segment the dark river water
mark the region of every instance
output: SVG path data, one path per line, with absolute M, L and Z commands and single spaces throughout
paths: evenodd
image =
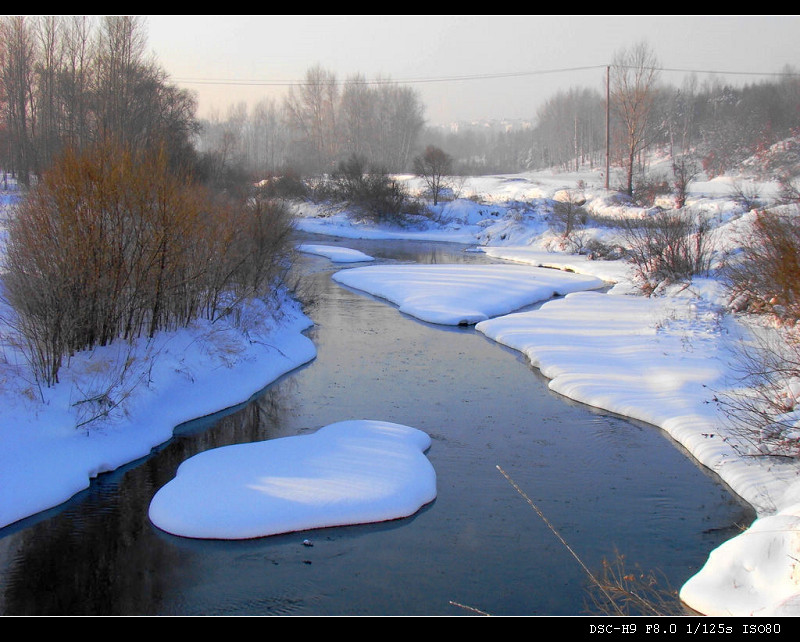
M 316 360 L 277 381 L 248 404 L 178 427 L 174 438 L 147 458 L 96 479 L 89 489 L 62 506 L 0 530 L 0 615 L 470 615 L 464 605 L 494 615 L 584 615 L 592 612 L 586 572 L 496 467 L 506 471 L 592 572 L 621 553 L 628 569 L 657 570 L 675 590 L 702 566 L 709 552 L 753 520 L 753 512 L 660 430 L 569 401 L 549 391 L 546 380 L 518 354 L 492 342 L 472 329 L 433 326 L 400 314 L 394 306 L 336 284 L 329 276 L 340 267 L 319 256 L 300 255 L 298 263 L 314 328 L 308 333 L 319 349 Z M 430 433 L 433 443 L 427 454 L 437 473 L 438 498 L 412 517 L 387 523 L 326 529 L 234 542 L 183 539 L 160 532 L 146 518 L 150 499 L 185 459 L 208 448 L 312 432 L 327 424 L 346 419 L 377 419 L 406 424 Z M 344 245 L 366 251 L 381 260 L 428 262 L 489 261 L 456 245 L 414 242 L 376 242 L 304 237 L 305 241 Z

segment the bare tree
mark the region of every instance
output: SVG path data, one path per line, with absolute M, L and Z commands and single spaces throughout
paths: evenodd
M 112 134 L 127 142 L 130 138 L 129 133 L 131 126 L 131 109 L 134 98 L 134 88 L 138 68 L 143 62 L 146 35 L 144 23 L 141 18 L 130 16 L 105 16 L 102 20 L 96 43 L 95 76 L 96 83 L 95 92 L 99 100 L 97 107 L 100 127 L 103 135 Z
M 374 162 L 394 172 L 405 170 L 411 161 L 411 155 L 424 122 L 422 104 L 416 91 L 409 87 L 395 84 L 385 84 L 380 86 L 379 148 L 383 153 L 383 157 L 374 158 Z
M 433 199 L 434 206 L 438 205 L 439 200 L 443 190 L 446 186 L 447 177 L 451 174 L 452 170 L 453 161 L 452 157 L 441 149 L 435 146 L 429 145 L 423 154 L 415 158 L 414 163 L 414 170 L 424 181 L 428 188 Z
M 36 98 L 35 105 L 36 111 L 37 133 L 35 142 L 37 166 L 36 170 L 38 174 L 41 167 L 47 167 L 59 148 L 59 138 L 60 110 L 57 81 L 61 68 L 61 58 L 63 49 L 62 26 L 62 18 L 57 16 L 42 16 L 37 19 L 34 31 L 38 46 L 38 60 L 35 66 Z
M 376 137 L 378 126 L 379 109 L 377 92 L 367 84 L 366 79 L 361 75 L 357 75 L 348 79 L 343 90 L 340 103 L 340 113 L 339 122 L 342 133 L 342 150 L 345 155 L 361 157 L 374 161 L 376 152 Z
M 35 40 L 32 30 L 31 21 L 24 16 L 8 16 L 0 24 L 0 51 L 2 55 L 0 70 L 5 97 L 4 108 L 10 146 L 9 155 L 13 170 L 22 184 L 28 184 L 30 175 L 35 165 L 34 156 L 33 139 L 35 128 L 33 109 L 33 78 L 35 59 Z
M 653 132 L 652 115 L 656 97 L 656 85 L 658 78 L 658 62 L 653 52 L 645 42 L 641 42 L 629 49 L 618 52 L 615 57 L 610 76 L 610 98 L 611 106 L 618 122 L 623 150 L 623 162 L 626 173 L 625 189 L 629 195 L 633 195 L 633 179 L 637 156 L 648 147 Z
M 64 39 L 62 65 L 62 70 L 59 76 L 59 91 L 62 108 L 61 134 L 67 146 L 79 146 L 88 142 L 90 129 L 90 100 L 89 95 L 92 63 L 91 54 L 91 24 L 85 16 L 72 16 L 65 24 L 62 34 Z
M 684 207 L 687 200 L 689 184 L 696 179 L 700 172 L 700 168 L 699 164 L 693 156 L 689 153 L 674 157 L 672 168 L 672 174 L 673 178 L 672 183 L 676 201 L 676 208 L 680 209 Z
M 253 161 L 254 169 L 271 174 L 276 172 L 283 164 L 287 146 L 287 142 L 284 130 L 281 125 L 279 111 L 274 101 L 269 99 L 264 99 L 257 104 L 254 109 L 252 123 L 253 153 Z
M 549 164 L 558 164 L 567 169 L 571 164 L 577 172 L 581 163 L 592 160 L 595 153 L 604 148 L 604 101 L 598 92 L 588 89 L 573 88 L 566 92 L 559 92 L 539 109 L 537 115 L 539 140 Z
M 304 84 L 291 88 L 284 104 L 289 126 L 296 132 L 298 143 L 306 150 L 307 160 L 318 170 L 328 167 L 335 154 L 336 110 L 338 98 L 338 88 L 335 74 L 317 65 L 307 71 Z

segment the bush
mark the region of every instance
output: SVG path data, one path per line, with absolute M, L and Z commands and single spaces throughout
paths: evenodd
M 687 154 L 674 158 L 672 166 L 672 185 L 675 195 L 675 205 L 677 209 L 682 209 L 685 205 L 688 194 L 688 188 L 690 183 L 696 179 L 700 172 L 700 167 L 696 160 L 693 156 Z
M 749 232 L 740 240 L 741 250 L 740 255 L 726 266 L 725 273 L 733 308 L 739 311 L 770 312 L 784 320 L 794 323 L 800 318 L 800 223 L 797 210 L 787 215 L 768 211 L 760 211 L 756 216 Z
M 659 196 L 664 196 L 670 193 L 670 187 L 668 181 L 662 177 L 651 177 L 646 175 L 639 178 L 636 182 L 633 188 L 632 198 L 635 204 L 645 207 L 651 207 Z
M 749 456 L 771 456 L 800 457 L 800 337 L 795 329 L 785 328 L 778 330 L 755 326 L 748 339 L 742 341 L 734 363 L 738 376 L 736 384 L 718 396 L 717 401 L 728 418 L 732 434 L 738 438 L 738 443 L 732 444 L 743 454 Z
M 622 222 L 622 233 L 628 248 L 628 258 L 633 265 L 644 293 L 653 294 L 661 285 L 690 280 L 692 276 L 707 273 L 710 268 L 711 252 L 708 236 L 709 227 L 707 223 L 692 212 L 675 210 L 676 211 L 659 211 L 655 215 L 641 219 L 628 219 Z
M 286 257 L 290 217 L 283 209 L 259 201 L 248 203 L 222 199 L 169 170 L 165 153 L 138 153 L 109 143 L 80 153 L 66 152 L 23 201 L 9 224 L 4 277 L 7 298 L 16 313 L 16 322 L 37 378 L 49 386 L 57 382 L 63 358 L 76 351 L 104 345 L 117 338 L 132 339 L 180 327 L 201 316 L 211 318 L 231 308 L 231 297 L 266 296 Z
M 576 229 L 586 224 L 588 218 L 588 214 L 584 208 L 585 200 L 581 191 L 569 190 L 564 190 L 558 194 L 556 199 L 553 202 L 553 219 L 556 226 L 561 233 L 564 239 L 568 239 L 572 236 Z
M 734 310 L 774 316 L 783 327 L 779 329 L 756 328 L 748 342 L 742 344 L 738 360 L 741 387 L 720 399 L 722 407 L 730 418 L 736 434 L 756 449 L 755 454 L 800 456 L 800 336 L 796 324 L 800 316 L 800 223 L 796 209 L 788 213 L 765 211 L 758 212 L 749 231 L 740 239 L 741 251 L 735 261 L 729 262 L 724 271 L 730 295 L 731 306 Z
M 352 155 L 347 161 L 341 161 L 332 175 L 317 191 L 318 197 L 324 197 L 342 203 L 346 203 L 354 216 L 376 222 L 404 223 L 408 214 L 419 210 L 418 206 L 412 201 L 404 187 L 399 183 L 391 178 L 385 170 L 378 168 L 368 168 L 364 158 Z
M 300 173 L 291 168 L 286 168 L 279 174 L 268 176 L 260 185 L 260 190 L 263 195 L 270 198 L 299 199 L 303 199 L 309 197 L 309 190 Z

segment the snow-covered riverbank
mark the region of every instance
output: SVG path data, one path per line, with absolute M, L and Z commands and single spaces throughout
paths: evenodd
M 0 349 L 0 527 L 60 504 L 88 486 L 93 477 L 148 455 L 152 449 L 170 439 L 175 427 L 181 423 L 241 403 L 280 376 L 313 359 L 316 353 L 313 343 L 301 333 L 311 324 L 296 302 L 286 298 L 277 317 L 272 309 L 255 302 L 245 311 L 247 332 L 224 321 L 194 323 L 191 327 L 129 344 L 122 342 L 74 356 L 61 372 L 60 383 L 50 388 L 37 385 L 20 353 L 7 344 Z

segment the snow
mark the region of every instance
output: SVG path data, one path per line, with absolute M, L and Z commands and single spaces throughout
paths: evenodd
M 60 374 L 60 383 L 50 388 L 37 387 L 24 361 L 9 344 L 0 347 L 0 406 L 0 527 L 60 504 L 88 486 L 92 478 L 140 458 L 171 438 L 177 424 L 244 402 L 274 380 L 317 356 L 315 346 L 302 332 L 312 324 L 295 303 L 287 299 L 281 307 L 282 314 L 276 317 L 273 309 L 253 301 L 242 313 L 248 326 L 247 333 L 225 321 L 194 323 L 191 327 L 129 344 L 122 342 L 74 356 Z M 89 400 L 103 395 L 117 404 L 112 408 Z M 127 364 L 124 378 L 120 364 Z
M 713 399 L 734 380 L 734 353 L 748 330 L 741 317 L 725 311 L 724 290 L 715 275 L 662 288 L 654 298 L 638 295 L 629 266 L 621 261 L 591 260 L 583 250 L 595 241 L 614 244 L 614 229 L 592 221 L 569 238 L 559 229 L 553 203 L 568 190 L 585 198 L 585 209 L 599 221 L 648 213 L 603 188 L 599 173 L 541 173 L 465 178 L 459 198 L 436 207 L 436 216 L 401 227 L 370 224 L 306 203 L 296 205 L 298 229 L 343 238 L 410 239 L 458 242 L 505 263 L 422 266 L 378 264 L 341 270 L 334 275 L 338 283 L 383 298 L 421 320 L 444 324 L 475 323 L 477 331 L 522 353 L 549 379 L 550 388 L 565 396 L 661 427 L 756 509 L 759 518 L 748 529 L 710 554 L 707 564 L 681 588 L 681 597 L 689 606 L 707 615 L 800 615 L 800 576 L 796 568 L 800 545 L 800 461 L 756 456 L 724 419 Z M 257 305 L 244 311 L 247 330 L 225 323 L 201 324 L 131 345 L 113 345 L 71 358 L 57 387 L 42 389 L 35 384 L 22 354 L 6 339 L 0 347 L 0 527 L 58 504 L 87 486 L 91 478 L 148 454 L 153 447 L 169 439 L 180 422 L 236 404 L 286 372 L 315 358 L 315 346 L 301 333 L 311 322 L 287 299 L 279 316 Z M 430 441 L 414 428 L 356 419 L 298 437 L 219 449 L 193 457 L 154 498 L 150 516 L 160 528 L 188 537 L 241 538 L 329 525 L 400 518 L 435 498 L 435 475 L 424 453 Z M 736 247 L 737 234 L 753 216 L 731 194 L 734 178 L 719 177 L 693 184 L 686 204 L 711 222 L 719 256 Z M 342 246 L 300 247 L 338 262 L 358 256 Z M 102 392 L 120 402 L 110 410 L 88 402 Z M 369 444 L 376 444 L 380 458 L 352 457 Z M 413 189 L 422 189 L 417 178 L 401 177 Z M 757 186 L 766 198 L 775 185 Z M 535 310 L 518 311 L 526 305 L 545 301 Z M 9 311 L 0 309 L 0 321 L 9 319 Z M 120 363 L 131 365 L 121 378 Z
M 203 452 L 182 463 L 175 478 L 158 491 L 150 504 L 149 515 L 155 525 L 173 534 L 196 538 L 241 539 L 333 526 L 387 521 L 411 515 L 436 498 L 436 474 L 424 453 L 432 443 L 427 433 L 402 425 L 378 421 L 353 420 L 328 425 L 315 433 L 246 444 L 232 445 Z
M 338 282 L 388 300 L 398 305 L 400 311 L 427 322 L 449 325 L 470 325 L 558 295 L 579 290 L 598 288 L 604 285 L 601 279 L 540 268 L 506 265 L 380 265 L 342 270 L 332 277 Z
M 537 250 L 527 246 L 493 247 L 485 246 L 478 249 L 489 256 L 531 265 L 548 268 L 567 270 L 580 274 L 588 274 L 600 278 L 604 281 L 617 284 L 629 281 L 632 277 L 629 264 L 623 261 L 596 261 L 582 255 L 566 255 L 562 253 Z
M 719 615 L 797 616 L 800 608 L 800 595 L 798 591 L 798 571 L 794 564 L 788 564 L 786 559 L 796 561 L 800 552 L 800 504 L 796 504 L 773 515 L 758 519 L 744 532 L 723 544 L 712 552 L 702 572 L 690 579 L 681 589 L 681 598 L 701 612 Z
M 312 244 L 301 244 L 296 248 L 302 252 L 323 256 L 330 259 L 332 262 L 339 263 L 366 262 L 375 260 L 374 258 L 360 251 L 349 248 L 336 246 Z

